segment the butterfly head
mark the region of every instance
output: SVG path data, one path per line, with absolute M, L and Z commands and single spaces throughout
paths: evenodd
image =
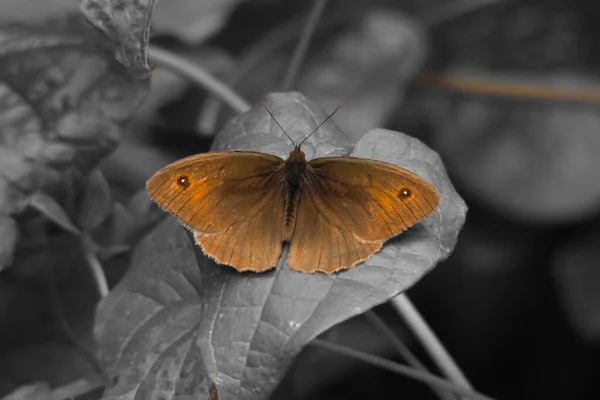
M 300 145 L 294 145 L 294 149 L 289 153 L 289 158 L 305 159 L 305 153 L 301 150 Z

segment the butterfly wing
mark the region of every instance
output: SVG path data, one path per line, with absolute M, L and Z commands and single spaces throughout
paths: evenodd
M 146 186 L 151 198 L 162 208 L 177 217 L 182 224 L 194 232 L 195 239 L 205 253 L 219 263 L 230 265 L 239 270 L 263 271 L 275 267 L 281 253 L 285 198 L 282 172 L 283 160 L 278 157 L 262 153 L 243 151 L 230 151 L 200 154 L 188 157 L 166 166 L 149 179 Z
M 315 159 L 310 162 L 306 178 L 301 182 L 300 193 L 296 207 L 296 222 L 287 262 L 291 268 L 305 272 L 321 271 L 327 273 L 350 267 L 369 258 L 371 254 L 379 250 L 384 242 L 432 213 L 438 205 L 439 197 L 437 192 L 428 182 L 411 172 L 391 164 L 374 160 L 351 157 L 329 157 Z

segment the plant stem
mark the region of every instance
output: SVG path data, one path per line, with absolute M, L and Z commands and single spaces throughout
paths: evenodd
M 494 400 L 490 397 L 485 395 L 460 386 L 446 380 L 424 372 L 416 370 L 410 367 L 399 364 L 392 361 L 344 346 L 319 339 L 313 339 L 311 344 L 316 345 L 365 362 L 372 365 L 391 371 L 398 374 L 406 376 L 425 383 L 438 386 L 464 396 L 472 400 Z
M 406 295 L 402 293 L 391 300 L 391 304 L 402 317 L 426 350 L 443 375 L 459 386 L 472 389 L 472 387 L 470 383 L 431 329 Z
M 93 277 L 97 287 L 100 298 L 104 298 L 108 295 L 110 291 L 102 265 L 98 259 L 94 251 L 92 243 L 92 239 L 87 236 L 87 234 L 83 234 L 85 235 L 81 238 L 81 242 L 86 263 Z
M 63 386 L 53 389 L 49 400 L 62 400 L 75 398 L 79 396 L 100 388 L 104 385 L 100 375 L 93 375 L 88 377 L 75 381 Z
M 429 373 L 428 369 L 394 333 L 374 311 L 368 310 L 364 315 L 370 322 L 373 325 L 383 333 L 390 341 L 407 364 L 415 369 Z M 455 396 L 451 392 L 443 390 L 433 384 L 431 388 L 441 399 L 448 400 L 455 400 Z
M 149 48 L 149 55 L 152 60 L 157 63 L 159 68 L 163 66 L 189 79 L 215 96 L 220 99 L 235 111 L 241 113 L 248 111 L 251 107 L 249 103 L 238 94 L 207 71 L 198 65 L 177 54 L 161 48 L 154 46 Z
M 319 21 L 327 4 L 327 0 L 315 0 L 313 7 L 304 27 L 299 41 L 295 49 L 283 81 L 282 91 L 286 92 L 292 90 L 294 86 L 303 61 L 305 57 L 312 37 L 317 27 Z

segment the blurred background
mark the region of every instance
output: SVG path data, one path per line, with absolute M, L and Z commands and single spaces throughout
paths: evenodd
M 478 391 L 499 399 L 530 399 L 550 396 L 583 399 L 600 398 L 600 203 L 600 52 L 596 51 L 600 38 L 600 3 L 587 0 L 329 0 L 294 88 L 329 111 L 344 106 L 334 119 L 353 141 L 373 127 L 398 130 L 420 139 L 440 154 L 456 187 L 469 205 L 468 218 L 453 255 L 407 292 Z M 99 72 L 121 96 L 105 114 L 115 121 L 114 132 L 97 142 L 76 132 L 61 148 L 52 137 L 30 136 L 18 146 L 24 154 L 39 146 L 51 150 L 53 163 L 70 151 L 90 150 L 77 164 L 84 170 L 95 170 L 93 182 L 82 186 L 80 177 L 64 165 L 39 172 L 12 160 L 8 146 L 33 128 L 23 122 L 30 113 L 43 123 L 59 121 L 36 101 L 17 107 L 2 91 L 19 88 L 28 72 L 20 68 L 18 80 L 11 72 L 9 30 L 5 30 L 0 45 L 0 176 L 0 310 L 0 396 L 32 382 L 45 382 L 55 388 L 93 373 L 93 366 L 72 344 L 91 346 L 91 324 L 98 295 L 88 270 L 80 267 L 90 248 L 76 246 L 60 232 L 71 229 L 82 230 L 106 245 L 98 258 L 112 288 L 125 272 L 131 249 L 160 217 L 151 210 L 142 188 L 146 179 L 165 164 L 187 155 L 208 151 L 216 133 L 235 113 L 202 89 L 158 64 L 149 86 L 112 77 L 113 65 Z M 251 103 L 263 100 L 267 93 L 280 90 L 284 73 L 313 1 L 281 0 L 179 0 L 176 4 L 161 0 L 154 10 L 151 44 L 179 53 L 216 75 Z M 301 353 L 272 399 L 381 399 L 395 397 L 434 399 L 436 395 L 423 385 L 310 345 Z M 81 18 L 75 0 L 3 0 L 0 4 L 0 26 L 12 28 L 34 24 L 58 32 L 63 26 L 46 22 Z M 393 348 L 364 317 L 353 318 L 327 332 L 340 343 L 401 362 Z M 25 207 L 22 193 L 34 193 L 49 182 L 75 182 L 77 206 L 58 201 L 78 226 L 70 227 L 50 199 L 29 196 Z M 375 310 L 424 361 L 428 359 L 391 307 L 383 304 Z M 62 228 L 50 228 L 31 211 L 32 207 Z M 47 72 L 51 65 L 40 61 L 35 67 Z M 79 398 L 99 398 L 96 391 Z M 139 105 L 123 112 L 124 103 Z M 85 59 L 97 67 L 103 62 Z M 40 27 L 39 38 L 49 35 Z

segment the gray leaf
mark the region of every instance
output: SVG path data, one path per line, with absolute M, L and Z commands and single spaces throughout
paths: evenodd
M 354 147 L 353 155 L 379 159 L 395 163 L 416 172 L 436 187 L 441 197 L 439 208 L 428 218 L 389 242 L 367 261 L 353 268 L 333 275 L 300 273 L 290 270 L 282 257 L 277 268 L 265 273 L 240 273 L 231 268 L 217 265 L 203 254 L 200 248 L 192 245 L 183 228 L 170 216 L 144 240 L 135 252 L 130 272 L 112 293 L 100 305 L 96 322 L 96 332 L 102 359 L 110 373 L 119 377 L 118 383 L 107 391 L 105 399 L 127 399 L 142 398 L 158 392 L 175 399 L 208 398 L 208 387 L 214 384 L 221 399 L 257 400 L 268 398 L 299 351 L 316 336 L 332 326 L 388 300 L 412 286 L 453 250 L 468 209 L 451 184 L 439 157 L 419 141 L 398 132 L 375 130 L 365 134 Z M 232 120 L 217 139 L 217 147 L 268 149 L 273 153 L 289 151 L 292 145 L 272 128 L 272 122 L 259 105 L 248 112 Z M 321 109 L 297 93 L 268 95 L 267 103 L 276 116 L 284 116 L 280 122 L 285 128 L 297 118 L 295 127 L 287 132 L 294 138 L 307 134 L 325 115 Z M 339 129 L 330 123 L 305 146 L 319 156 L 326 151 L 343 153 L 348 143 Z

